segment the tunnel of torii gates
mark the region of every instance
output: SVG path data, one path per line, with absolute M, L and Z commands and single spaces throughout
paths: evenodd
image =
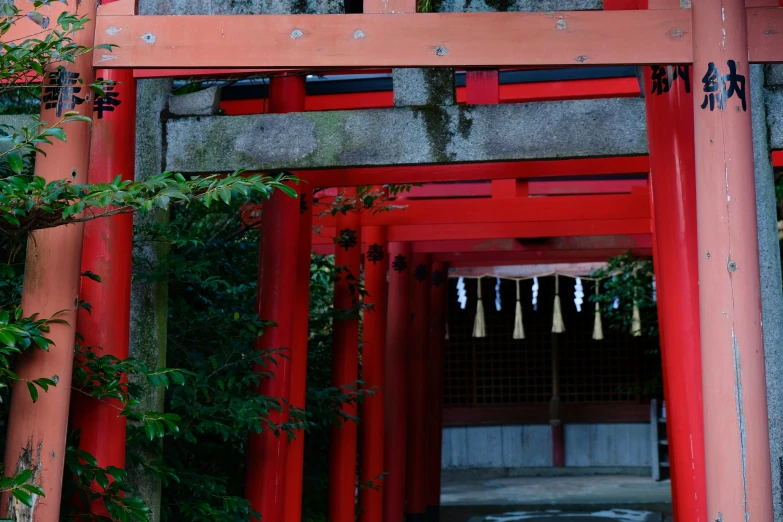
M 98 75 L 114 81 L 126 102 L 88 126 L 68 124 L 68 145 L 57 144 L 36 160 L 36 173 L 46 178 L 98 182 L 134 172 L 135 71 L 173 76 L 266 67 L 271 75 L 269 110 L 277 113 L 304 111 L 306 72 L 401 67 L 455 67 L 467 70 L 467 104 L 498 104 L 498 68 L 602 65 L 643 65 L 649 93 L 653 64 L 672 64 L 662 95 L 645 97 L 650 156 L 644 157 L 497 163 L 364 167 L 297 171 L 301 201 L 276 193 L 263 206 L 259 315 L 279 323 L 258 340 L 258 349 L 290 347 L 290 359 L 280 358 L 275 376 L 258 390 L 304 408 L 310 259 L 311 248 L 336 252 L 336 262 L 358 276 L 364 254 L 364 280 L 368 294 L 363 326 L 363 381 L 381 391 L 361 405 L 359 425 L 348 423 L 334 429 L 329 466 L 329 518 L 334 522 L 353 521 L 356 511 L 356 453 L 360 448 L 358 480 L 378 486 L 359 490 L 358 507 L 361 521 L 438 520 L 445 271 L 455 265 L 499 265 L 601 260 L 629 249 L 655 258 L 675 516 L 679 522 L 773 520 L 761 315 L 758 248 L 753 168 L 749 63 L 783 62 L 783 9 L 765 0 L 697 0 L 689 10 L 667 0 L 615 2 L 626 11 L 416 14 L 413 0 L 365 0 L 363 15 L 136 16 L 134 1 L 122 0 L 99 6 L 84 2 L 79 10 L 97 23 L 76 35 L 80 45 L 118 44 L 112 59 L 85 54 L 67 68 L 89 83 Z M 25 284 L 21 306 L 44 315 L 73 307 L 77 295 L 95 305 L 93 314 L 77 316 L 88 345 L 102 346 L 118 357 L 127 356 L 132 220 L 128 215 L 35 232 L 26 267 L 38 274 L 37 285 Z M 124 422 L 107 406 L 69 393 L 73 353 L 69 350 L 33 351 L 18 362 L 21 378 L 60 375 L 60 384 L 33 404 L 27 393 L 13 393 L 5 460 L 7 473 L 16 470 L 20 452 L 32 439 L 38 443 L 36 479 L 47 495 L 30 516 L 36 522 L 57 521 L 69 406 L 71 427 L 81 429 L 83 445 L 104 465 L 124 466 Z M 291 442 L 266 431 L 249 441 L 246 496 L 265 521 L 299 521 L 303 456 L 302 436 Z M 420 182 L 402 210 L 311 219 L 313 188 Z M 358 379 L 359 329 L 356 319 L 334 323 L 333 383 L 340 386 Z M 73 345 L 77 323 L 50 331 L 57 346 Z M 345 277 L 335 285 L 335 307 L 346 307 L 352 298 Z M 707 78 L 697 103 L 683 77 Z M 103 276 L 103 284 L 79 283 L 82 265 Z M 38 27 L 23 19 L 6 38 L 39 32 Z M 524 238 L 562 238 L 548 247 L 526 244 Z M 431 185 L 427 182 L 491 180 L 489 184 Z M 78 0 L 49 6 L 51 19 Z M 628 180 L 628 173 L 649 173 L 651 183 Z M 42 109 L 42 119 L 52 121 L 54 109 Z M 606 175 L 604 181 L 583 181 L 589 175 Z M 0 516 L 15 502 L 4 498 Z M 546 184 L 547 176 L 569 179 Z M 76 108 L 89 115 L 90 102 Z

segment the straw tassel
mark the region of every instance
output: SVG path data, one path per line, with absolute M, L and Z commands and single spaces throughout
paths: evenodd
M 524 327 L 522 317 L 522 308 L 520 300 L 520 282 L 518 279 L 516 282 L 516 301 L 515 318 L 513 334 L 513 339 L 518 340 L 525 339 Z
M 592 337 L 593 340 L 603 340 L 604 338 L 602 326 L 602 320 L 600 310 L 600 306 L 598 301 L 596 301 L 595 306 L 595 310 L 594 325 Z M 599 282 L 596 282 L 596 297 L 599 293 Z
M 477 281 L 477 305 L 473 331 L 473 338 L 482 338 L 486 337 L 486 333 L 484 313 L 481 291 L 481 277 Z
M 642 335 L 641 328 L 642 328 L 641 324 L 640 313 L 636 300 L 634 300 L 633 305 L 631 333 L 633 337 L 639 337 Z
M 565 332 L 565 328 L 561 310 L 561 306 L 559 292 L 559 279 L 557 275 L 555 275 L 555 289 L 554 306 L 552 328 L 552 333 L 561 333 Z

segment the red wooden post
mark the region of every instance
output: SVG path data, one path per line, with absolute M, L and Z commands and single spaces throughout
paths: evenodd
M 706 520 L 706 488 L 704 466 L 704 429 L 702 403 L 698 284 L 698 258 L 696 228 L 695 170 L 693 132 L 693 97 L 689 80 L 693 75 L 690 66 L 645 67 L 646 109 L 651 168 L 651 184 L 653 199 L 658 307 L 667 417 L 667 434 L 674 512 L 677 520 Z
M 287 401 L 290 397 L 291 383 L 290 351 L 293 345 L 294 300 L 297 272 L 299 205 L 297 200 L 278 191 L 263 206 L 263 222 L 261 234 L 259 277 L 259 318 L 276 322 L 277 326 L 269 327 L 256 343 L 257 349 L 262 351 L 284 349 L 289 351 L 275 357 L 276 363 L 273 367 L 259 366 L 257 372 L 274 372 L 274 377 L 261 382 L 259 393 Z M 253 509 L 259 512 L 265 521 L 279 521 L 283 519 L 284 503 L 285 466 L 287 461 L 287 435 L 276 436 L 272 430 L 266 430 L 250 437 L 247 456 L 246 495 Z M 270 112 L 282 113 L 302 111 L 304 103 L 304 77 L 281 75 L 272 78 L 270 84 Z M 269 413 L 270 420 L 278 424 L 287 421 L 287 411 L 284 407 L 283 411 Z
M 411 522 L 423 521 L 426 517 L 427 445 L 426 440 L 428 427 L 427 416 L 427 361 L 429 346 L 430 278 L 431 262 L 431 255 L 422 253 L 413 253 L 411 267 L 411 336 L 408 345 L 408 405 L 406 487 L 406 521 Z
M 100 276 L 102 283 L 83 276 L 81 283 L 80 298 L 92 305 L 91 314 L 81 308 L 77 315 L 77 328 L 84 338 L 83 344 L 94 350 L 99 356 L 110 355 L 123 359 L 128 358 L 130 319 L 130 297 L 133 231 L 133 214 L 123 214 L 85 223 L 81 265 L 82 272 L 90 271 Z M 116 175 L 121 175 L 124 180 L 133 180 L 135 163 L 136 84 L 131 70 L 98 70 L 96 76 L 118 84 L 104 87 L 107 97 L 96 100 L 92 128 L 91 149 L 88 176 L 88 183 L 111 182 Z M 81 430 L 80 448 L 94 456 L 100 466 L 125 468 L 126 418 L 119 416 L 119 403 L 100 401 L 74 390 L 71 399 L 71 414 L 69 430 Z M 92 513 L 108 514 L 100 500 L 92 505 Z
M 700 0 L 693 3 L 694 81 L 694 113 L 699 285 L 705 445 L 707 488 L 707 518 L 711 520 L 773 520 L 764 358 L 761 324 L 760 285 L 753 158 L 746 13 L 744 0 Z
M 35 522 L 56 522 L 59 518 L 73 363 L 73 349 L 76 327 L 76 310 L 79 293 L 83 227 L 77 224 L 34 232 L 28 242 L 22 303 L 25 315 L 37 314 L 41 318 L 50 317 L 58 311 L 68 310 L 61 316 L 69 325 L 53 325 L 48 336 L 55 344 L 48 353 L 35 347 L 18 358 L 14 370 L 20 378 L 13 388 L 5 454 L 5 475 L 10 476 L 27 469 L 35 469 L 32 482 L 44 489 L 46 499 L 34 498 L 34 508 L 29 508 L 5 492 L 0 501 L 0 517 L 32 518 L 34 512 Z M 86 183 L 90 149 L 90 126 L 81 121 L 63 125 L 69 141 L 43 147 L 47 154 L 36 157 L 35 174 L 51 181 L 63 179 L 79 183 Z M 77 57 L 74 64 L 56 62 L 49 70 L 54 72 L 62 65 L 67 72 L 78 75 L 83 84 L 74 85 L 73 94 L 84 103 L 70 107 L 70 99 L 49 108 L 42 105 L 41 120 L 51 123 L 58 122 L 65 112 L 73 110 L 90 117 L 92 110 L 92 95 L 87 86 L 93 82 L 92 52 Z M 33 403 L 25 381 L 44 377 L 57 380 L 57 386 L 41 393 L 37 402 Z M 66 3 L 53 3 L 38 10 L 42 15 L 55 21 L 62 12 L 76 12 L 78 0 L 71 0 Z M 87 23 L 84 29 L 73 36 L 74 43 L 89 47 L 93 45 L 94 23 Z M 87 2 L 79 7 L 78 13 L 94 21 L 96 4 Z M 52 79 L 46 78 L 46 86 Z
M 410 338 L 410 283 L 411 247 L 410 243 L 389 242 L 389 283 L 388 292 L 385 409 L 384 467 L 386 472 L 384 487 L 384 522 L 402 522 L 404 517 L 407 438 L 407 349 Z
M 310 283 L 312 228 L 312 186 L 303 182 L 299 187 L 300 191 L 300 207 L 296 283 L 294 291 L 295 306 L 293 324 L 294 329 L 291 354 L 291 379 L 290 402 L 293 407 L 304 409 L 306 404 L 306 384 L 309 325 Z M 301 522 L 303 469 L 304 459 L 304 431 L 299 431 L 294 440 L 289 441 L 285 480 L 285 497 L 284 518 L 285 522 Z
M 427 522 L 438 522 L 440 511 L 442 439 L 443 421 L 443 389 L 444 377 L 443 373 L 445 324 L 447 320 L 448 272 L 447 264 L 441 262 L 432 262 L 429 321 L 430 322 L 429 335 L 427 394 L 428 403 L 427 424 L 427 470 L 426 481 Z
M 355 521 L 356 501 L 355 494 L 356 482 L 357 424 L 349 420 L 333 428 L 329 458 L 329 519 L 333 522 L 351 522 Z M 337 239 L 335 261 L 337 266 L 343 268 L 334 287 L 334 309 L 350 309 L 358 303 L 359 295 L 350 290 L 361 278 L 361 235 L 360 214 L 355 211 L 337 215 Z M 343 388 L 345 393 L 352 393 L 352 387 L 358 379 L 358 362 L 359 324 L 358 319 L 346 319 L 333 321 L 332 386 Z M 354 417 L 357 412 L 356 404 L 344 405 L 343 412 Z M 347 189 L 349 195 L 355 193 L 355 189 Z
M 364 257 L 365 298 L 364 303 L 373 307 L 364 311 L 363 319 L 362 368 L 362 380 L 367 388 L 375 394 L 366 398 L 361 408 L 360 442 L 360 489 L 359 501 L 361 522 L 374 522 L 383 520 L 384 452 L 384 395 L 385 379 L 387 280 L 388 259 L 388 245 L 386 237 L 386 227 L 372 226 L 363 228 L 362 233 L 366 247 Z

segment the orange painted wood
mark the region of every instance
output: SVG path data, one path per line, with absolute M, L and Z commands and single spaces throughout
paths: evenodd
M 47 352 L 34 346 L 17 356 L 13 371 L 21 378 L 14 383 L 10 404 L 4 464 L 5 476 L 12 476 L 27 469 L 34 470 L 31 482 L 43 488 L 44 496 L 34 496 L 31 509 L 5 491 L 0 498 L 0 518 L 41 522 L 59 522 L 72 379 L 80 282 L 83 224 L 72 225 L 34 231 L 28 240 L 21 305 L 25 316 L 36 314 L 42 319 L 63 311 L 60 317 L 68 324 L 53 324 L 47 337 L 54 343 Z M 83 122 L 72 122 L 62 125 L 68 139 L 67 143 L 54 140 L 54 144 L 41 146 L 46 155 L 37 154 L 34 173 L 49 182 L 64 180 L 77 183 L 87 183 L 91 135 L 90 125 Z M 71 109 L 83 116 L 91 117 L 93 104 L 87 86 L 95 79 L 90 56 L 89 52 L 62 66 L 68 73 L 77 74 L 83 86 L 75 85 L 72 94 L 84 102 Z M 40 8 L 41 14 L 55 21 L 62 12 L 75 12 L 78 0 L 70 0 L 64 3 L 55 2 Z M 28 381 L 43 377 L 57 380 L 57 386 L 41 391 L 37 401 L 33 401 L 27 387 Z M 72 107 L 49 107 L 42 103 L 40 116 L 42 121 L 57 122 Z M 76 45 L 91 47 L 93 24 L 89 23 L 72 37 Z M 78 12 L 92 20 L 95 16 L 95 3 L 86 2 Z M 58 63 L 48 65 L 47 71 L 55 72 Z M 19 26 L 28 25 L 26 19 L 19 22 Z M 28 2 L 19 2 L 21 7 L 27 7 Z
M 366 14 L 379 13 L 390 14 L 415 13 L 417 9 L 417 4 L 416 0 L 364 0 L 363 5 L 363 12 Z
M 766 8 L 750 8 L 746 10 L 747 15 L 749 58 L 752 63 L 783 63 L 783 9 L 776 7 L 768 7 Z
M 490 13 L 318 15 L 172 16 L 100 16 L 97 22 L 96 42 L 119 46 L 112 52 L 95 52 L 94 63 L 101 67 L 165 68 L 234 68 L 257 67 L 279 68 L 370 67 L 414 67 L 433 66 L 450 67 L 641 64 L 668 63 L 689 63 L 692 59 L 690 11 L 680 9 L 664 11 L 585 11 L 542 13 Z
M 520 179 L 532 178 L 598 175 L 615 175 L 649 172 L 649 156 L 623 156 L 608 158 L 589 158 L 558 160 L 542 160 L 435 165 L 383 167 L 368 167 L 328 170 L 298 171 L 296 175 L 310 183 L 315 187 L 322 187 L 434 182 L 443 181 L 467 181 L 515 178 Z

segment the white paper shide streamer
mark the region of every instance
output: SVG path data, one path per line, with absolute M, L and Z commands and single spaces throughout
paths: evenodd
M 582 283 L 581 278 L 577 277 L 575 279 L 574 297 L 574 301 L 576 308 L 577 312 L 582 312 L 582 307 L 584 295 Z
M 597 300 L 595 303 L 595 311 L 594 326 L 592 336 L 592 340 L 603 340 L 604 338 L 602 326 L 602 320 L 600 310 L 600 305 Z M 595 292 L 597 297 L 599 294 L 599 288 L 600 286 L 598 281 L 596 281 L 595 288 Z
M 486 337 L 486 331 L 481 289 L 481 278 L 477 278 L 477 305 L 473 331 L 473 338 L 482 338 Z
M 466 293 L 464 278 L 459 276 L 457 284 L 458 300 L 460 304 L 460 308 L 464 310 L 466 308 L 467 300 L 467 291 Z
M 539 285 L 537 277 L 533 277 L 532 296 L 532 301 L 533 311 L 537 311 Z
M 500 312 L 501 310 L 501 297 L 500 293 L 501 281 L 500 277 L 496 277 L 495 294 L 495 303 L 496 311 Z
M 516 282 L 516 301 L 515 318 L 513 334 L 513 339 L 518 340 L 525 339 L 524 329 L 522 315 L 522 309 L 520 299 L 520 282 L 518 279 Z
M 561 333 L 565 332 L 565 327 L 562 315 L 561 308 L 560 298 L 559 293 L 559 279 L 558 275 L 555 275 L 555 289 L 554 306 L 553 315 L 552 330 L 550 330 L 554 333 Z

